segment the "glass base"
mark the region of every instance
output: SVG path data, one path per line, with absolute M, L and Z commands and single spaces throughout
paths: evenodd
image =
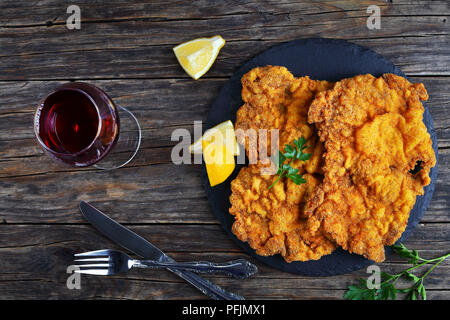
M 117 109 L 118 111 L 120 124 L 119 129 L 119 137 L 116 143 L 112 148 L 108 155 L 96 164 L 93 165 L 96 168 L 104 170 L 110 170 L 122 167 L 128 164 L 135 156 L 139 149 L 141 142 L 141 128 L 138 121 L 131 111 L 124 107 L 118 105 Z

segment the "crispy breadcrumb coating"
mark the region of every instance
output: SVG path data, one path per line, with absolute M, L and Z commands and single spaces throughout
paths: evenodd
M 436 162 L 431 140 L 426 127 L 422 120 L 424 109 L 421 101 L 429 99 L 423 84 L 412 84 L 403 78 L 392 74 L 386 74 L 377 79 L 371 75 L 361 75 L 337 82 L 332 89 L 318 94 L 309 109 L 308 117 L 309 123 L 315 123 L 319 131 L 319 135 L 325 146 L 324 180 L 307 202 L 305 213 L 309 216 L 308 223 L 311 231 L 323 229 L 345 250 L 362 255 L 377 262 L 385 260 L 384 245 L 394 244 L 406 228 L 410 212 L 415 202 L 416 196 L 424 193 L 423 187 L 430 183 L 429 172 Z M 411 172 L 419 164 L 422 168 L 417 174 Z
M 269 191 L 269 187 L 279 176 L 263 174 L 262 170 L 270 165 L 258 162 L 242 169 L 237 177 L 231 184 L 232 194 L 230 198 L 231 205 L 230 213 L 236 217 L 231 231 L 241 240 L 246 241 L 262 256 L 281 254 L 287 262 L 295 261 L 318 260 L 321 256 L 331 253 L 336 247 L 335 243 L 327 238 L 321 230 L 309 230 L 303 213 L 305 202 L 322 179 L 320 175 L 323 146 L 319 140 L 314 127 L 307 123 L 308 108 L 316 93 L 330 88 L 331 84 L 325 81 L 314 81 L 307 77 L 295 78 L 285 67 L 268 66 L 252 69 L 242 79 L 242 97 L 244 104 L 237 113 L 236 130 L 258 129 L 279 129 L 279 139 L 275 148 L 284 148 L 285 144 L 291 144 L 293 140 L 302 137 L 308 140 L 309 148 L 304 151 L 313 154 L 306 162 L 298 160 L 292 162 L 291 166 L 303 173 L 307 183 L 298 186 L 288 179 L 281 179 Z M 248 155 L 252 146 L 261 160 L 266 159 L 257 150 L 258 143 L 237 132 L 238 141 L 245 145 Z M 267 155 L 270 155 L 271 140 L 269 134 L 259 141 L 259 147 L 267 148 Z

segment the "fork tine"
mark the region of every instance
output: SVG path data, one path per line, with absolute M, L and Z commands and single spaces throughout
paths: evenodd
M 89 269 L 85 270 L 76 270 L 73 272 L 82 274 L 99 275 L 108 275 L 109 273 L 108 269 Z
M 110 250 L 106 249 L 102 250 L 91 251 L 82 253 L 80 253 L 73 255 L 77 257 L 88 256 L 96 256 L 109 255 Z
M 103 258 L 94 258 L 78 259 L 73 260 L 76 262 L 85 262 L 92 261 L 103 262 L 101 261 L 105 262 L 109 262 L 111 259 L 111 257 L 107 257 Z
M 77 265 L 77 267 L 82 267 L 99 268 L 107 268 L 112 266 L 112 264 L 104 263 L 105 264 L 100 263 L 98 264 L 87 264 Z

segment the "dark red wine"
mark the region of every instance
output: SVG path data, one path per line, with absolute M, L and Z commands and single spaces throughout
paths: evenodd
M 41 112 L 40 130 L 39 132 L 40 136 L 47 147 L 59 153 L 77 153 L 88 147 L 94 140 L 97 134 L 99 125 L 99 116 L 93 102 L 86 96 L 80 92 L 72 90 L 63 90 L 56 93 L 48 99 L 45 106 Z
M 35 115 L 35 133 L 44 150 L 56 161 L 75 166 L 88 166 L 95 163 L 104 157 L 112 147 L 118 137 L 118 116 L 116 108 L 113 102 L 102 90 L 89 84 L 74 82 L 59 87 L 42 101 Z

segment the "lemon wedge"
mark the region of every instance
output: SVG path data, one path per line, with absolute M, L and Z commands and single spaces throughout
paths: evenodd
M 217 35 L 210 38 L 199 38 L 181 44 L 173 48 L 174 53 L 183 69 L 194 79 L 196 80 L 206 73 L 210 68 L 214 62 L 220 50 L 225 45 L 225 41 L 221 36 Z
M 202 140 L 203 152 L 203 156 L 205 163 L 208 177 L 211 187 L 219 184 L 223 182 L 231 175 L 234 170 L 235 166 L 235 162 L 234 155 L 228 151 L 225 145 L 217 144 L 213 142 L 209 142 L 205 140 Z
M 189 146 L 189 152 L 193 154 L 199 154 L 203 153 L 203 146 L 202 142 L 203 140 L 214 143 L 220 145 L 225 145 L 227 149 L 231 154 L 236 156 L 240 155 L 240 148 L 236 140 L 233 123 L 229 120 L 219 124 L 212 128 L 206 131 L 202 137 Z
M 205 162 L 208 178 L 212 187 L 223 182 L 231 175 L 235 168 L 235 160 L 234 156 L 240 154 L 240 149 L 236 139 L 233 123 L 229 120 L 228 120 L 206 131 L 200 139 L 199 139 L 189 147 L 189 152 L 196 154 L 203 154 L 203 158 Z

